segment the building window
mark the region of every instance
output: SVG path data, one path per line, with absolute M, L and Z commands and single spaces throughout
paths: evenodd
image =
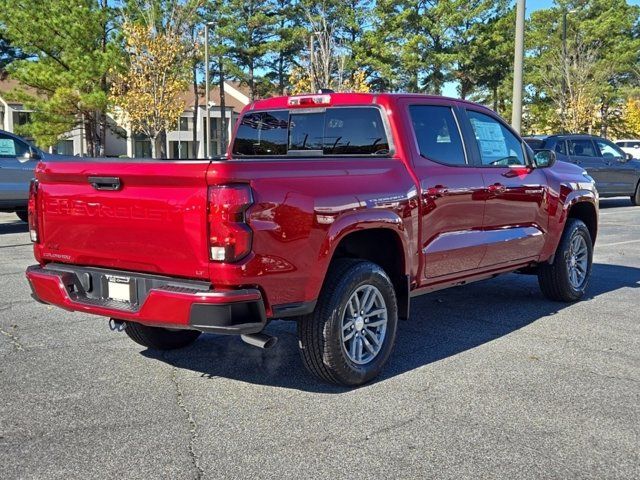
M 152 158 L 152 153 L 151 142 L 148 138 L 142 137 L 136 137 L 134 140 L 134 158 Z
M 60 140 L 56 146 L 56 153 L 61 155 L 74 156 L 74 144 L 73 140 Z
M 220 155 L 224 153 L 224 152 L 219 151 L 220 143 L 220 134 L 221 118 L 211 118 L 211 124 L 209 140 L 210 140 L 210 155 Z M 207 119 L 206 116 L 203 120 L 204 129 L 206 132 Z M 228 125 L 229 119 L 227 119 L 227 127 Z M 226 145 L 221 148 L 225 149 Z
M 188 131 L 192 130 L 193 119 L 188 117 L 180 117 L 179 122 L 179 131 Z
M 191 158 L 193 149 L 189 147 L 193 142 L 183 141 L 180 142 L 176 141 L 170 141 L 170 154 L 171 154 L 170 158 L 177 159 L 182 159 Z
M 21 126 L 25 125 L 30 122 L 30 118 L 31 112 L 18 111 L 17 112 L 13 112 L 13 121 L 14 127 L 17 126 Z

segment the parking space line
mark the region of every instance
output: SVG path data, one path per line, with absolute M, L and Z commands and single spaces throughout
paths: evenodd
M 600 216 L 617 215 L 617 214 L 628 213 L 635 213 L 635 214 L 639 213 L 637 209 L 633 209 L 629 210 L 624 210 L 608 211 L 602 212 L 604 211 L 600 210 Z
M 637 240 L 632 240 L 619 242 L 609 243 L 601 244 L 603 243 L 596 244 L 596 247 L 603 247 L 614 246 L 630 244 L 636 243 L 640 243 L 640 239 L 635 239 Z
M 640 227 L 640 224 L 634 224 L 614 223 L 606 223 L 602 222 L 601 224 L 600 222 L 600 226 L 611 226 L 630 227 Z

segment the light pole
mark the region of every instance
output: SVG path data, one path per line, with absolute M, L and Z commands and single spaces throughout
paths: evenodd
M 214 22 L 207 22 L 205 25 L 204 37 L 205 35 L 205 87 L 206 127 L 204 133 L 204 152 L 205 158 L 210 158 L 209 150 L 210 146 L 210 109 L 209 102 L 210 92 L 209 69 L 209 27 L 214 26 Z
M 522 122 L 522 107 L 523 85 L 524 40 L 526 0 L 517 0 L 516 29 L 515 44 L 514 67 L 513 99 L 512 126 L 519 134 L 521 132 Z
M 314 38 L 316 37 L 320 38 L 320 35 L 324 35 L 322 31 L 317 31 L 315 32 L 311 32 L 310 37 L 310 42 L 309 46 L 310 52 L 310 81 L 311 93 L 317 93 L 315 71 L 315 47 Z M 322 54 L 322 48 L 321 51 Z

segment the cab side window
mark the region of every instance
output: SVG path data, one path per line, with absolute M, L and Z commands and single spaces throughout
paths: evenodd
M 22 158 L 26 156 L 29 151 L 29 148 L 27 144 L 4 134 L 0 134 L 0 159 L 5 158 Z
M 467 164 L 464 148 L 459 129 L 451 108 L 444 106 L 422 105 L 412 105 L 409 109 L 416 138 L 421 156 L 439 163 L 458 166 Z
M 482 165 L 489 166 L 502 167 L 516 165 L 526 165 L 526 162 L 521 142 L 515 135 L 497 120 L 490 116 L 474 111 L 469 110 L 468 114 L 475 136 L 480 153 Z

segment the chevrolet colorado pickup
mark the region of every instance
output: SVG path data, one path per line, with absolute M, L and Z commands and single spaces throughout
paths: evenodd
M 380 372 L 393 350 L 399 319 L 409 319 L 410 297 L 515 271 L 537 275 L 542 292 L 552 300 L 570 302 L 582 298 L 589 279 L 598 222 L 598 195 L 593 181 L 580 166 L 557 161 L 553 151 L 533 151 L 501 118 L 488 109 L 465 101 L 411 94 L 319 94 L 258 100 L 245 108 L 237 123 L 226 159 L 182 161 L 122 160 L 40 163 L 29 196 L 29 227 L 37 263 L 25 272 L 36 300 L 66 309 L 109 317 L 113 328 L 124 328 L 131 339 L 151 349 L 172 349 L 190 345 L 203 332 L 241 335 L 246 342 L 267 348 L 275 340 L 262 332 L 271 319 L 296 320 L 302 361 L 311 373 L 327 381 L 350 386 L 366 383 Z

